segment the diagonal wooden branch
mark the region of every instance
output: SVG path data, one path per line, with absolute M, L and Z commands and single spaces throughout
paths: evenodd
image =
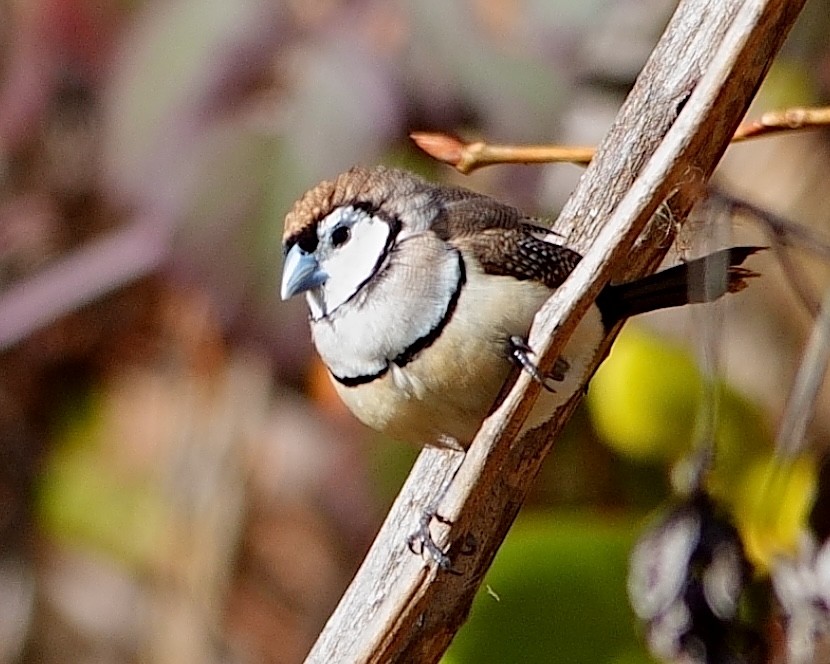
M 557 229 L 567 231 L 574 246 L 588 252 L 576 270 L 537 315 L 530 339 L 543 371 L 551 367 L 577 323 L 606 281 L 625 264 L 635 274 L 653 268 L 667 249 L 673 225 L 645 235 L 635 256 L 631 247 L 661 203 L 668 198 L 675 222 L 685 215 L 722 154 L 783 39 L 803 4 L 800 0 L 684 0 L 676 12 L 609 133 L 559 219 Z M 430 448 L 423 450 L 367 557 L 308 657 L 308 662 L 433 662 L 439 659 L 463 621 L 485 573 L 515 517 L 555 436 L 570 416 L 577 398 L 558 411 L 549 424 L 515 442 L 515 436 L 538 393 L 538 386 L 522 374 L 494 414 L 486 420 L 466 456 Z M 438 511 L 453 522 L 451 527 L 442 526 L 438 541 L 448 542 L 458 576 L 439 572 L 406 550 L 406 537 L 416 529 L 418 518 L 448 479 L 452 480 Z

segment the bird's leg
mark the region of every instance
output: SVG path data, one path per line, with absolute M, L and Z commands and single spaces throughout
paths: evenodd
M 543 375 L 536 364 L 530 357 L 534 352 L 524 339 L 518 336 L 511 336 L 508 341 L 509 352 L 512 359 L 537 382 L 545 389 L 551 392 L 555 392 L 555 389 L 548 384 L 548 380 L 559 382 L 563 381 L 567 372 L 570 367 L 568 362 L 560 357 L 556 359 L 554 366 L 549 374 Z
M 461 460 L 453 473 L 444 483 L 439 493 L 426 509 L 420 514 L 417 530 L 407 538 L 407 546 L 412 553 L 418 555 L 427 554 L 436 564 L 440 570 L 454 574 L 461 575 L 461 571 L 454 569 L 449 555 L 434 540 L 431 533 L 430 526 L 433 520 L 448 526 L 452 526 L 452 521 L 438 513 L 438 507 L 448 491 L 464 457 L 461 455 Z M 441 438 L 440 445 L 445 448 L 463 452 L 463 447 L 454 439 L 447 439 Z M 463 550 L 459 551 L 463 556 L 471 553 L 469 541 Z
M 441 570 L 456 575 L 461 575 L 460 571 L 452 567 L 452 562 L 447 552 L 442 549 L 433 539 L 430 529 L 430 525 L 433 520 L 446 525 L 452 525 L 452 522 L 439 514 L 433 506 L 424 510 L 420 516 L 417 530 L 408 537 L 407 544 L 410 551 L 416 555 L 422 555 L 426 552 Z

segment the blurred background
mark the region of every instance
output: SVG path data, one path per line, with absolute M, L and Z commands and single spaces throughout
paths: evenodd
M 492 141 L 595 144 L 604 132 L 675 7 L 669 0 L 131 0 L 1 0 L 0 5 L 0 663 L 301 662 L 353 574 L 418 451 L 365 430 L 339 404 L 310 345 L 304 301 L 278 302 L 282 216 L 306 189 L 354 164 L 403 166 L 434 178 L 487 192 L 535 214 L 554 216 L 582 173 L 575 165 L 491 167 L 466 178 L 420 154 L 407 137 L 411 130 L 439 130 Z M 642 636 L 624 597 L 628 551 L 647 518 L 670 498 L 670 471 L 689 452 L 701 390 L 699 329 L 714 309 L 657 314 L 629 325 L 543 471 L 476 604 L 446 662 L 649 662 Z M 773 437 L 812 321 L 773 252 L 750 261 L 765 276 L 742 294 L 718 305 L 726 321 L 717 339 L 722 405 L 717 429 L 718 457 L 711 488 L 741 523 L 770 465 Z M 722 187 L 830 238 L 830 135 L 816 131 L 732 147 L 715 178 Z M 830 100 L 830 12 L 827 0 L 811 0 L 755 103 L 754 112 Z M 812 445 L 781 494 L 786 513 L 758 537 L 749 555 L 761 563 L 791 544 L 823 487 L 820 459 L 830 439 L 830 391 L 826 384 L 808 434 Z M 786 252 L 800 286 L 817 297 L 830 282 L 830 265 L 804 249 Z M 720 219 L 717 234 L 731 241 L 770 244 L 762 226 L 749 219 Z M 681 257 L 701 252 L 711 231 L 712 218 L 697 216 L 680 237 Z M 821 509 L 811 512 L 815 524 L 829 521 Z

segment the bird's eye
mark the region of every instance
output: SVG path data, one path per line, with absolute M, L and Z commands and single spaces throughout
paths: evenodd
M 350 229 L 345 226 L 339 226 L 332 231 L 331 239 L 332 245 L 336 248 L 341 246 L 348 242 L 350 238 Z
M 297 242 L 303 252 L 308 253 L 314 253 L 317 247 L 318 241 L 316 234 L 312 233 L 307 233 L 302 236 Z

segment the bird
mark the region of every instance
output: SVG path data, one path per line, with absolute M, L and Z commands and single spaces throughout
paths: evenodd
M 369 168 L 358 166 L 318 184 L 296 201 L 284 219 L 281 299 L 306 295 L 312 340 L 340 398 L 362 423 L 396 440 L 466 450 L 515 366 L 528 371 L 546 387 L 525 423 L 523 431 L 539 426 L 579 389 L 607 331 L 628 317 L 657 309 L 716 299 L 728 292 L 739 292 L 756 273 L 741 266 L 745 259 L 763 247 L 732 247 L 631 282 L 606 285 L 582 319 L 549 376 L 539 375 L 526 339 L 536 312 L 576 267 L 582 255 L 562 242 L 543 222 L 489 196 L 461 187 L 433 183 L 407 171 L 379 166 Z M 707 283 L 706 273 L 721 275 L 715 284 Z

